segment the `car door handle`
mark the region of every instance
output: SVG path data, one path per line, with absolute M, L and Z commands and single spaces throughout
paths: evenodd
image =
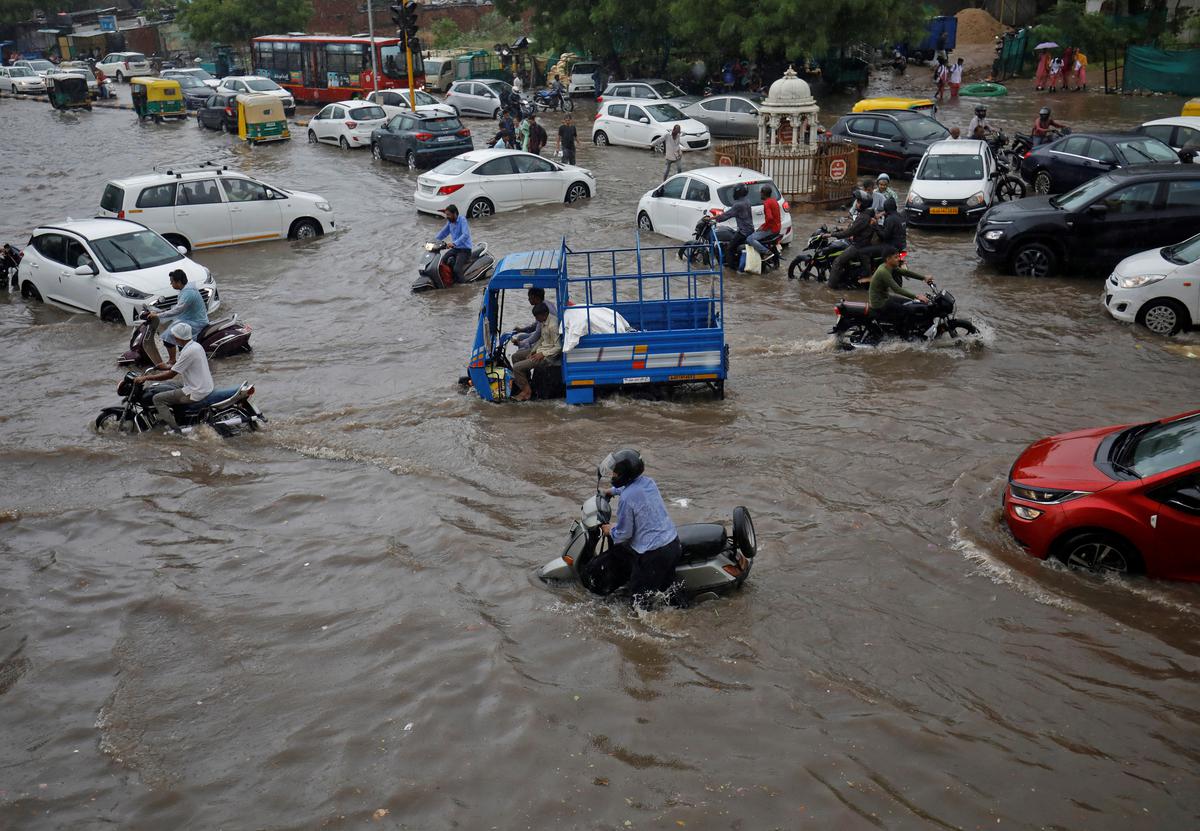
M 176 209 L 176 215 L 179 216 L 188 216 L 189 212 L 185 210 L 180 210 Z

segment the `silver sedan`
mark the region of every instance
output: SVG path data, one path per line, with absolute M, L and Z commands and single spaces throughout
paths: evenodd
M 717 94 L 680 107 L 684 114 L 705 124 L 713 136 L 752 137 L 758 135 L 758 105 L 760 98 L 743 95 Z

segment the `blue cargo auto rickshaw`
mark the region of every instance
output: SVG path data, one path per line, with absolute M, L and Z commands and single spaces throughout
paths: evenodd
M 565 397 L 568 403 L 592 403 L 598 390 L 651 388 L 660 393 L 679 386 L 704 386 L 723 398 L 728 369 L 728 348 L 724 341 L 722 256 L 714 238 L 709 257 L 679 257 L 680 246 L 642 248 L 639 237 L 634 248 L 573 251 L 564 240 L 559 248 L 509 254 L 500 261 L 483 295 L 466 382 L 486 401 L 506 401 L 512 393 L 512 370 L 506 351 L 513 326 L 532 322 L 526 292 L 541 287 L 558 308 L 563 350 L 559 362 L 535 369 L 530 381 L 537 398 Z

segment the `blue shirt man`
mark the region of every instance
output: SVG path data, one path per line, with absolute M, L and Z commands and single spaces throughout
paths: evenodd
M 675 569 L 683 553 L 675 526 L 669 517 L 656 483 L 644 474 L 644 463 L 637 450 L 625 449 L 609 455 L 599 469 L 611 470 L 612 493 L 619 495 L 616 525 L 602 527 L 613 541 L 612 556 L 628 558 L 630 567 L 629 589 L 635 605 L 645 607 L 653 604 L 661 596 L 673 603 L 677 599 L 681 585 L 676 578 Z
M 617 520 L 611 531 L 611 537 L 614 543 L 626 543 L 639 555 L 667 545 L 677 538 L 677 530 L 669 516 L 655 481 L 645 475 L 641 475 L 625 486 L 612 489 L 620 498 L 617 513 Z
M 209 323 L 206 305 L 202 295 L 194 285 L 189 283 L 186 273 L 180 269 L 174 269 L 169 276 L 171 285 L 178 293 L 175 305 L 165 312 L 154 313 L 154 317 L 166 324 L 178 322 L 187 323 L 191 328 L 194 338 L 198 340 L 201 332 Z M 170 359 L 174 361 L 178 345 L 169 331 L 163 335 L 163 342 L 167 346 Z
M 452 252 L 450 253 L 455 281 L 460 281 L 463 273 L 470 259 L 470 255 L 473 245 L 470 230 L 465 218 L 461 217 L 456 206 L 452 204 L 446 207 L 442 212 L 446 219 L 446 224 L 436 236 L 437 241 L 449 237 Z

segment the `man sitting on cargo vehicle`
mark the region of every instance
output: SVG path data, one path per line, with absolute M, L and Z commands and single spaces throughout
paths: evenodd
M 534 347 L 539 343 L 542 332 L 542 323 L 535 318 L 534 323 L 524 327 L 519 327 L 514 330 L 515 334 L 511 342 L 517 349 L 513 354 L 511 360 L 513 364 L 526 360 L 532 353 Z M 528 289 L 528 299 L 531 306 L 535 308 L 540 304 L 544 304 L 549 310 L 551 316 L 558 318 L 555 302 L 545 300 L 545 289 L 538 287 Z
M 540 327 L 539 339 L 536 347 L 537 351 L 532 353 L 526 358 L 513 364 L 514 381 L 520 391 L 512 398 L 517 401 L 528 401 L 532 396 L 532 388 L 530 383 L 529 374 L 536 366 L 555 363 L 561 352 L 561 340 L 558 317 L 551 314 L 546 303 L 542 302 L 534 306 L 533 313 Z

